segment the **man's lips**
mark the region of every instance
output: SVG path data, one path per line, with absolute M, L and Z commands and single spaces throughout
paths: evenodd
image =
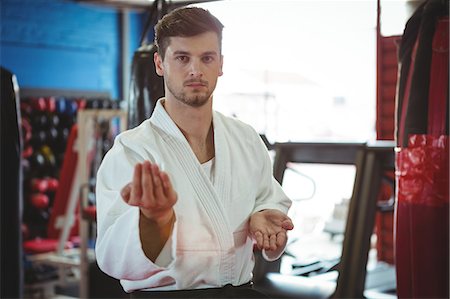
M 207 82 L 203 81 L 187 81 L 189 82 L 185 82 L 184 86 L 193 87 L 203 87 L 207 86 Z

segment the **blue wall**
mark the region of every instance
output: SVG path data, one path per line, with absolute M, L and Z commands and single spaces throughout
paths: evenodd
M 114 8 L 82 4 L 63 0 L 0 0 L 0 64 L 17 75 L 20 88 L 37 88 L 105 91 L 109 92 L 112 98 L 118 98 L 120 94 L 120 15 Z M 142 13 L 130 13 L 130 58 L 137 45 L 142 25 Z

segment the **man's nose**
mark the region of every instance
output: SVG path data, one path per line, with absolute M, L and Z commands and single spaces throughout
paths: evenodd
M 191 62 L 189 71 L 190 71 L 189 75 L 192 77 L 201 77 L 203 74 L 202 67 L 200 61 L 193 59 Z

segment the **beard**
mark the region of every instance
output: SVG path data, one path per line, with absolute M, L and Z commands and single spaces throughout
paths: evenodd
M 167 87 L 171 94 L 179 101 L 189 106 L 194 107 L 200 107 L 206 104 L 212 95 L 212 91 L 208 87 L 208 81 L 200 81 L 206 85 L 206 90 L 207 91 L 203 92 L 197 89 L 193 89 L 192 93 L 193 94 L 189 95 L 181 89 L 174 88 L 170 82 L 167 82 Z M 188 81 L 184 82 L 183 86 L 192 82 Z

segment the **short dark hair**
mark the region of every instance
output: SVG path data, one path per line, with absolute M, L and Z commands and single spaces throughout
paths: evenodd
M 170 41 L 170 37 L 190 37 L 209 32 L 214 32 L 217 34 L 219 41 L 219 47 L 221 52 L 222 44 L 222 36 L 223 24 L 213 15 L 207 10 L 197 7 L 183 7 L 174 10 L 163 17 L 155 26 L 155 42 L 158 52 L 162 59 L 164 59 L 165 53 Z

